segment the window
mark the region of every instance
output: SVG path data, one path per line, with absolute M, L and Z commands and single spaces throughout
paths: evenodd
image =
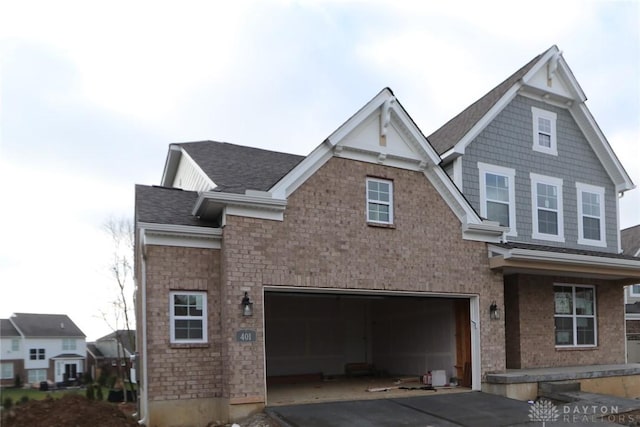
M 19 351 L 20 345 L 20 340 L 18 339 L 12 339 L 12 345 L 11 350 L 15 352 L 18 351 Z
M 31 369 L 33 370 L 28 370 L 28 382 L 31 383 L 37 383 L 48 380 L 47 379 L 47 370 L 45 369 Z
M 367 221 L 372 223 L 391 224 L 393 223 L 393 186 L 391 181 L 371 178 L 367 178 L 366 182 L 367 190 Z
M 44 360 L 45 358 L 45 349 L 30 349 L 30 360 Z
M 14 368 L 13 363 L 4 363 L 0 364 L 0 379 L 14 379 Z
M 604 215 L 604 196 L 605 192 L 604 188 L 580 183 L 576 183 L 577 193 L 578 221 L 578 243 L 583 244 L 597 246 L 606 246 Z
M 515 209 L 515 170 L 483 163 L 479 162 L 478 166 L 480 174 L 480 210 L 481 216 L 493 221 L 497 221 L 503 226 L 510 227 L 510 231 L 506 234 L 513 236 L 517 236 L 516 228 Z
M 556 130 L 556 121 L 557 115 L 552 112 L 532 107 L 533 129 L 533 150 L 553 155 L 557 155 Z
M 562 189 L 563 180 L 556 178 L 548 177 L 531 173 L 532 195 L 533 230 L 532 237 L 538 239 L 551 240 L 553 241 L 564 242 L 563 216 Z
M 177 292 L 170 292 L 170 324 L 171 342 L 180 343 L 203 343 L 207 342 L 207 327 L 206 292 Z
M 554 287 L 555 315 L 555 342 L 556 346 L 594 346 L 597 344 L 596 339 L 596 325 L 595 288 L 592 286 L 583 286 L 561 285 Z
M 640 297 L 640 284 L 630 285 L 630 296 L 639 297 Z
M 66 338 L 62 340 L 62 350 L 76 350 L 76 340 L 74 339 L 70 339 Z

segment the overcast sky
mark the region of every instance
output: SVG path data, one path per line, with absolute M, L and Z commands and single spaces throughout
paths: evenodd
M 0 318 L 15 312 L 67 313 L 91 340 L 111 332 L 99 313 L 107 312 L 117 289 L 107 270 L 113 247 L 101 228 L 108 217 L 133 217 L 134 183 L 159 184 L 169 143 L 211 139 L 306 155 L 385 86 L 389 86 L 423 132 L 429 134 L 552 44 L 557 44 L 589 99 L 586 103 L 633 181 L 640 185 L 640 1 L 465 2 L 437 1 L 254 1 L 139 1 L 4 1 L 0 7 L 0 176 L 2 192 L 0 215 Z M 620 202 L 622 228 L 640 223 L 640 189 L 628 192 Z

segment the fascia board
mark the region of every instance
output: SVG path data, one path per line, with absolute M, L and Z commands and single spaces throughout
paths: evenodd
M 522 82 L 526 83 L 547 63 L 555 54 L 559 52 L 559 50 L 555 44 L 552 48 L 547 51 L 545 55 L 543 55 L 537 63 L 533 66 L 531 68 L 522 78 Z
M 286 207 L 287 203 L 286 199 L 282 199 L 263 196 L 208 191 L 200 193 L 191 214 L 198 217 L 204 207 L 205 202 L 211 201 L 225 206 L 248 207 L 256 209 L 262 209 L 279 211 L 283 211 Z
M 640 269 L 640 260 L 634 260 L 615 258 L 598 257 L 589 255 L 573 254 L 567 254 L 555 252 L 541 251 L 526 249 L 521 249 L 513 248 L 503 255 L 505 260 L 510 259 L 532 261 L 541 261 L 572 264 L 577 265 L 582 265 L 610 267 L 636 269 Z
M 160 181 L 162 186 L 172 186 L 182 153 L 183 151 L 181 147 L 177 145 L 171 144 L 168 151 L 162 176 Z
M 275 199 L 286 199 L 301 185 L 323 165 L 333 156 L 332 146 L 328 140 L 325 140 L 286 175 L 272 187 L 269 191 Z
M 414 139 L 419 144 L 419 148 L 422 152 L 420 154 L 427 158 L 431 163 L 435 165 L 439 164 L 442 160 L 438 154 L 421 131 L 417 127 L 415 123 L 401 105 L 396 101 L 391 107 L 391 108 L 396 114 L 402 124 L 408 132 Z
M 140 222 L 137 225 L 139 232 L 139 236 L 140 248 L 145 255 L 146 245 L 157 245 L 204 248 L 220 248 L 220 241 L 222 237 L 222 230 L 218 228 L 165 224 L 160 224 Z

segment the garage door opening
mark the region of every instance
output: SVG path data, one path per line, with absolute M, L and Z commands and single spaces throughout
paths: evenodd
M 439 377 L 431 379 L 435 385 L 447 384 L 438 390 L 463 390 L 471 386 L 472 380 L 470 313 L 470 299 L 427 296 L 343 294 L 328 293 L 265 291 L 265 347 L 267 382 L 267 404 L 272 405 L 332 400 L 389 397 L 389 392 L 407 395 L 409 390 L 424 394 L 419 378 L 430 371 Z M 365 390 L 389 387 L 386 393 L 369 392 Z

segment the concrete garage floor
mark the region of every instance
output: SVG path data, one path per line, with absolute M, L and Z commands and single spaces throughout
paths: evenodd
M 394 387 L 398 386 L 411 387 L 418 387 L 422 386 L 416 377 L 415 381 L 404 380 L 401 384 L 394 384 L 394 378 L 384 378 L 362 377 L 347 378 L 338 376 L 331 380 L 308 382 L 293 384 L 279 384 L 269 385 L 267 389 L 267 406 L 277 406 L 327 402 L 397 398 L 417 396 L 427 396 L 437 394 L 444 394 L 470 392 L 470 388 L 458 387 L 439 387 L 435 390 L 417 390 L 395 389 L 378 392 L 366 392 L 370 388 Z
M 439 427 L 462 426 L 476 427 L 537 426 L 544 425 L 541 421 L 530 419 L 530 405 L 526 402 L 480 392 L 456 393 L 441 393 L 437 392 L 427 396 L 420 396 L 374 400 L 345 401 L 298 405 L 267 407 L 267 413 L 284 427 L 395 427 L 399 426 L 414 427 Z M 565 411 L 564 405 L 556 407 L 559 415 L 556 421 L 547 420 L 547 425 L 586 426 L 614 426 L 618 425 L 601 419 L 596 415 L 581 412 L 580 406 L 577 413 L 570 407 L 571 411 Z M 595 402 L 585 402 L 591 404 Z

